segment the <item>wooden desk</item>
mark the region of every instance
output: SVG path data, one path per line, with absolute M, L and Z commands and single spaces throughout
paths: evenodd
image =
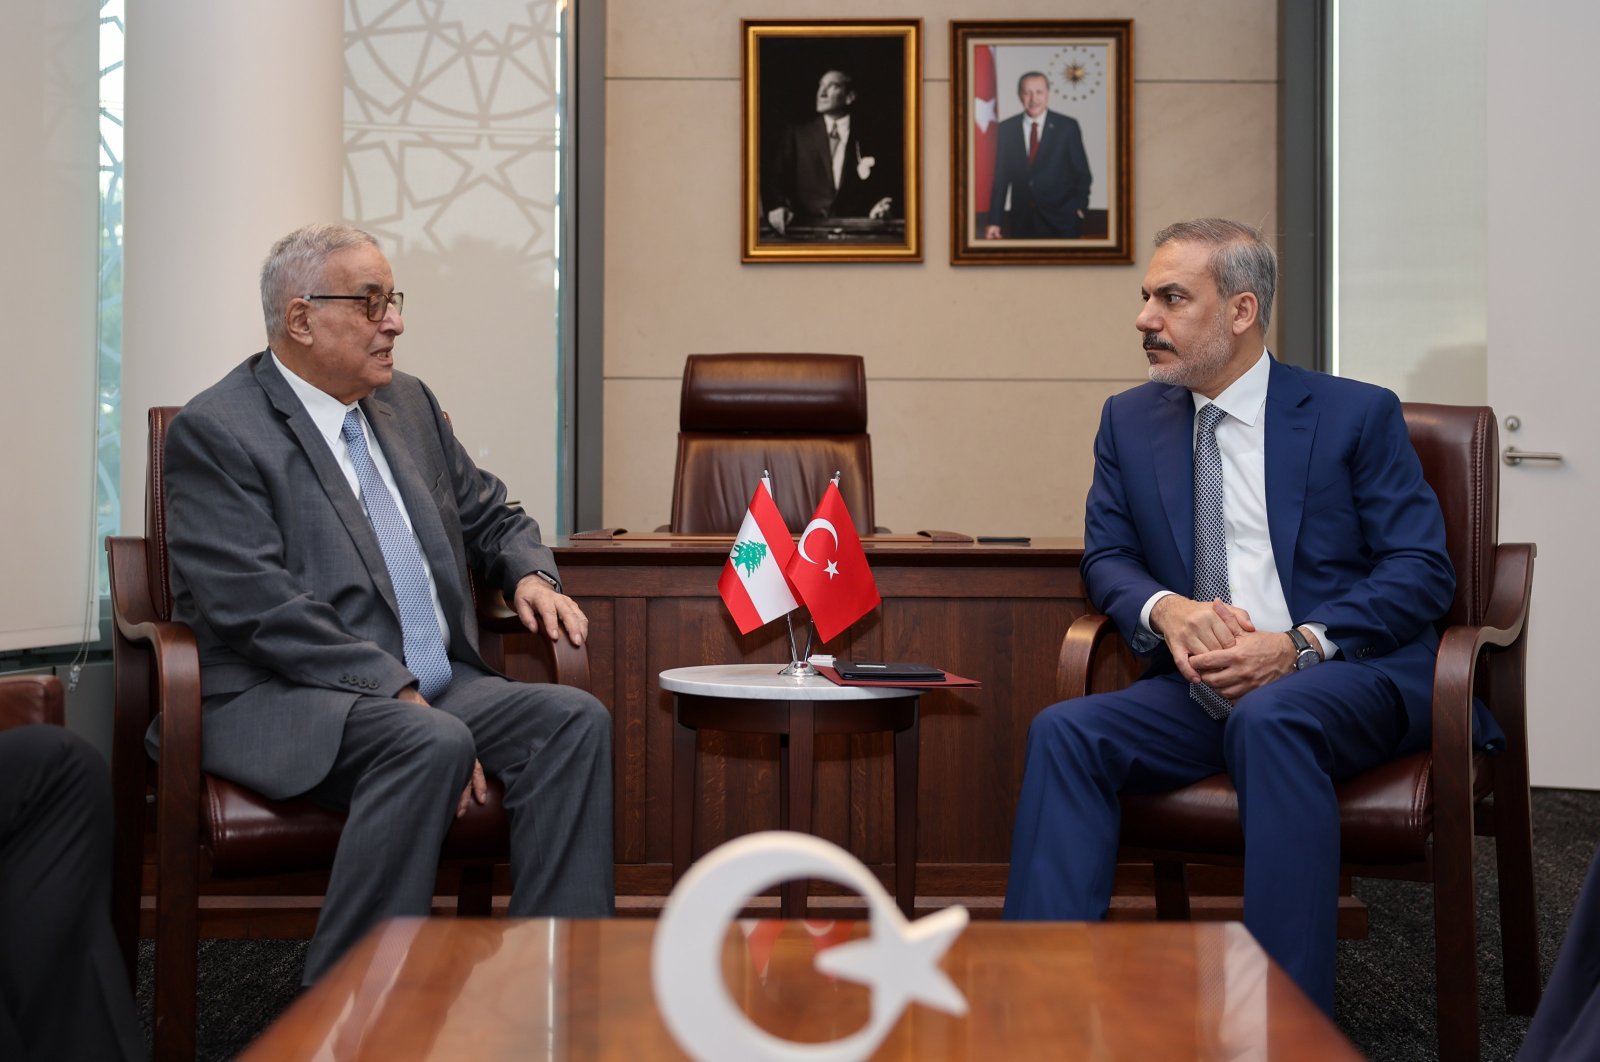
M 1026 729 L 1037 711 L 1055 700 L 1057 655 L 1067 625 L 1086 610 L 1078 568 L 1082 544 L 1075 540 L 1039 540 L 1029 546 L 991 546 L 892 536 L 863 540 L 884 604 L 822 650 L 844 657 L 923 661 L 982 681 L 983 688 L 931 691 L 922 698 L 917 882 L 920 893 L 932 897 L 1000 897 L 1004 890 L 1012 817 L 1021 779 Z M 621 896 L 663 896 L 671 884 L 673 702 L 656 677 L 666 669 L 704 664 L 787 661 L 788 651 L 782 622 L 741 637 L 716 591 L 716 582 L 731 547 L 731 536 L 630 535 L 610 540 L 557 542 L 556 556 L 565 587 L 589 613 L 593 690 L 615 716 L 617 881 Z M 836 735 L 817 738 L 813 832 L 850 850 L 890 883 L 894 845 L 891 740 L 888 735 Z M 697 855 L 730 838 L 778 825 L 778 795 L 771 774 L 778 750 L 775 736 L 708 733 L 701 742 L 694 844 Z
M 902 1015 L 874 1059 L 913 1060 L 1016 1058 L 1354 1060 L 1362 1057 L 1236 924 L 973 923 L 955 942 L 941 964 L 969 1002 L 965 1018 L 914 1006 Z M 240 1057 L 247 1060 L 438 1058 L 443 1059 L 613 1059 L 632 1062 L 683 1058 L 656 1010 L 649 979 L 653 921 L 435 920 L 390 921 L 372 932 L 316 987 L 303 996 Z M 818 936 L 802 924 L 757 922 L 728 931 L 721 971 L 733 997 L 758 1025 L 777 1036 L 815 1042 L 841 1038 L 866 1024 L 871 999 L 866 987 L 821 976 L 811 965 L 816 951 L 864 932 L 864 923 L 838 923 Z

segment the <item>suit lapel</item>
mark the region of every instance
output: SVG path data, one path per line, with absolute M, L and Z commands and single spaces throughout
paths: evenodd
M 804 154 L 818 162 L 818 172 L 827 188 L 834 188 L 831 160 L 831 154 L 825 118 L 820 117 L 805 127 L 805 135 L 811 142 L 812 150 Z
M 1293 603 L 1293 584 L 1295 549 L 1302 518 L 1318 415 L 1311 403 L 1309 391 L 1296 372 L 1274 359 L 1271 365 L 1266 405 L 1264 479 L 1269 532 L 1275 562 L 1286 601 Z
M 398 617 L 398 605 L 379 543 L 370 521 L 324 438 L 301 402 L 280 374 L 270 357 L 263 357 L 256 370 L 257 379 L 276 409 L 285 416 L 287 424 L 310 463 L 325 494 L 346 529 L 374 584 Z
M 1184 571 L 1193 574 L 1193 458 L 1194 406 L 1188 390 L 1174 385 L 1167 389 L 1156 404 L 1149 427 L 1156 485 L 1166 514 L 1174 548 L 1181 560 Z

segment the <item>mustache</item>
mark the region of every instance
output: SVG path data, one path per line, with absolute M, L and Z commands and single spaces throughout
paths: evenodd
M 1154 334 L 1146 334 L 1143 341 L 1143 347 L 1146 351 L 1155 350 L 1164 350 L 1175 353 L 1177 352 L 1176 347 L 1169 342 L 1160 338 Z

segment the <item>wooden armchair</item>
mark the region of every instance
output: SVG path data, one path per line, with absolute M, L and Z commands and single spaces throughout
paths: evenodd
M 196 968 L 201 890 L 209 883 L 228 881 L 229 891 L 258 894 L 322 892 L 343 824 L 343 816 L 303 800 L 276 801 L 202 771 L 200 671 L 195 640 L 189 626 L 173 621 L 166 535 L 163 461 L 166 429 L 177 407 L 150 409 L 145 536 L 108 538 L 114 633 L 115 712 L 112 761 L 117 826 L 113 870 L 113 920 L 132 978 L 135 970 L 147 834 L 153 834 L 156 869 L 154 1034 L 156 1059 L 192 1058 L 195 1052 Z M 509 859 L 509 836 L 499 780 L 490 779 L 487 804 L 469 803 L 467 814 L 454 822 L 441 851 L 441 881 L 458 881 L 458 914 L 487 916 L 491 913 L 494 866 Z M 498 635 L 524 632 L 514 613 L 475 589 L 486 662 L 518 679 L 589 685 L 587 652 L 566 640 L 554 644 L 541 636 L 515 639 L 520 652 L 543 653 L 542 660 L 519 655 L 508 661 Z M 158 765 L 149 760 L 144 745 L 145 729 L 159 711 L 162 756 Z
M 1477 1059 L 1479 1051 L 1473 848 L 1475 833 L 1495 837 L 1507 1009 L 1531 1015 L 1539 998 L 1539 976 L 1532 855 L 1524 673 L 1525 639 L 1535 547 L 1498 542 L 1498 434 L 1491 409 L 1408 403 L 1403 409 L 1411 438 L 1443 509 L 1450 555 L 1458 578 L 1455 600 L 1439 626 L 1442 638 L 1436 666 L 1431 749 L 1398 759 L 1338 784 L 1344 874 L 1430 882 L 1434 892 L 1438 1036 L 1442 1059 Z M 1244 853 L 1235 791 L 1224 773 L 1172 792 L 1122 798 L 1121 858 L 1153 863 L 1158 918 L 1189 918 L 1185 863 L 1237 864 Z M 1132 656 L 1106 616 L 1090 613 L 1071 624 L 1061 650 L 1058 676 L 1063 700 L 1110 688 L 1132 674 Z M 1471 736 L 1472 698 L 1482 697 L 1506 734 L 1506 748 L 1496 756 L 1474 750 Z

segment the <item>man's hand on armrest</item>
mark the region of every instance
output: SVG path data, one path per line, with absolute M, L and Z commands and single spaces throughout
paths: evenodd
M 588 619 L 580 607 L 569 597 L 557 591 L 535 572 L 522 577 L 516 588 L 512 604 L 523 624 L 534 633 L 544 632 L 552 641 L 559 640 L 561 628 L 565 628 L 575 645 L 583 645 L 588 632 Z

